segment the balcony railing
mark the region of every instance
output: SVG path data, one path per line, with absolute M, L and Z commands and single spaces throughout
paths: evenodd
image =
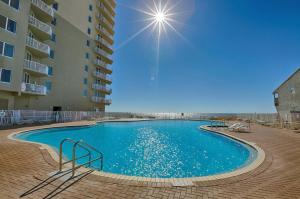
M 46 33 L 51 36 L 52 34 L 52 30 L 51 26 L 50 26 L 47 24 L 39 20 L 32 16 L 29 16 L 28 21 L 29 24 Z
M 112 89 L 108 88 L 105 86 L 98 84 L 93 84 L 92 87 L 93 89 L 105 92 L 110 94 L 111 92 L 112 94 Z
M 31 0 L 32 4 L 39 8 L 40 9 L 44 12 L 51 16 L 53 19 L 54 15 L 54 12 L 52 8 L 41 0 Z
M 112 82 L 111 78 L 107 77 L 108 76 L 100 72 L 96 71 L 94 71 L 93 74 L 94 76 L 103 80 L 105 80 L 109 82 Z
M 95 39 L 97 41 L 109 48 L 111 49 L 111 44 L 109 43 L 104 39 L 97 35 Z
M 106 63 L 98 59 L 96 59 L 94 63 L 95 63 L 95 65 L 102 67 L 102 68 L 111 72 L 112 72 L 112 68 Z
M 105 57 L 109 59 L 112 59 L 112 55 L 111 55 L 103 50 L 103 49 L 96 47 L 95 46 L 95 51 L 96 53 Z
M 115 0 L 106 0 L 113 10 L 115 8 L 116 6 Z
M 36 62 L 28 60 L 24 60 L 24 68 L 28 69 L 29 70 L 33 71 L 37 73 L 39 73 L 43 75 L 48 75 L 49 73 L 49 67 L 43 64 Z
M 97 13 L 97 18 L 101 21 L 103 21 L 107 26 L 108 24 L 109 28 L 111 28 L 113 31 L 114 25 L 109 22 L 101 13 Z
M 23 82 L 21 86 L 21 91 L 25 93 L 33 94 L 38 95 L 47 95 L 47 88 L 45 86 L 41 85 L 26 83 Z
M 98 9 L 99 8 L 105 12 L 108 17 L 109 17 L 112 22 L 113 20 L 113 16 L 110 12 L 104 5 L 103 3 L 99 1 L 97 5 L 98 5 Z
M 96 27 L 97 30 L 104 33 L 109 39 L 113 40 L 113 35 L 106 30 L 105 28 L 98 24 Z
M 110 105 L 112 102 L 112 100 L 103 98 L 104 97 L 92 96 L 92 101 L 96 103 L 104 103 L 102 104 Z
M 28 46 L 44 53 L 48 55 L 50 54 L 50 47 L 48 45 L 38 41 L 28 36 L 27 35 L 26 42 L 27 46 Z

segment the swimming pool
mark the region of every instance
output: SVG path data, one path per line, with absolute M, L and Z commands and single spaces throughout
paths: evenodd
M 257 156 L 257 152 L 254 148 L 225 136 L 215 133 L 199 129 L 198 127 L 202 125 L 208 125 L 210 122 L 202 121 L 170 120 L 163 120 L 159 121 L 118 122 L 106 122 L 87 127 L 79 127 L 57 128 L 38 130 L 17 134 L 16 138 L 22 140 L 47 144 L 57 151 L 59 150 L 59 143 L 65 138 L 70 138 L 76 140 L 82 140 L 96 148 L 104 154 L 103 172 L 132 176 L 155 178 L 182 178 L 207 176 L 231 172 L 246 166 L 253 162 Z M 66 158 L 70 158 L 72 155 L 71 145 L 65 144 L 64 149 Z

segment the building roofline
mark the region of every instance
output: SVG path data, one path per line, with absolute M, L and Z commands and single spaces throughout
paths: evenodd
M 295 75 L 296 75 L 296 73 L 300 72 L 300 66 L 293 74 L 288 77 L 288 79 L 287 79 L 281 84 L 280 85 L 280 86 L 276 88 L 273 92 L 274 95 L 278 90 L 280 87 L 281 87 L 287 82 Z

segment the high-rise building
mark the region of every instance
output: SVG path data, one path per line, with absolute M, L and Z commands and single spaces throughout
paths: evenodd
M 115 0 L 0 0 L 0 109 L 26 109 L 43 110 L 104 111 L 106 105 L 111 105 L 111 100 L 107 98 L 112 92 L 109 86 L 112 82 L 111 77 L 112 71 L 111 67 L 113 50 L 112 50 L 114 30 Z

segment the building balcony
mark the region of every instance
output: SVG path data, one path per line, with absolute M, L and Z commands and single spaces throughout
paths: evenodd
M 106 73 L 111 74 L 112 72 L 112 70 L 110 66 L 106 63 L 98 59 L 96 59 L 94 63 L 95 63 L 95 65 L 99 67 Z
M 99 55 L 103 56 L 112 61 L 112 55 L 111 55 L 103 50 L 103 49 L 96 47 L 95 48 L 95 53 L 99 54 Z
M 111 77 L 110 79 L 107 75 L 97 71 L 94 71 L 93 73 L 94 77 L 98 78 L 110 84 L 112 83 Z
M 100 34 L 105 35 L 108 39 L 108 41 L 109 39 L 112 44 L 113 42 L 113 35 L 106 30 L 105 28 L 98 24 L 96 27 L 96 30 L 98 30 Z
M 54 10 L 48 5 L 43 1 L 41 0 L 31 0 L 32 6 L 33 11 L 37 14 L 37 16 L 43 20 L 48 22 L 52 20 L 54 16 Z
M 114 8 L 116 7 L 116 4 L 115 0 L 106 0 L 111 7 Z
M 50 47 L 48 45 L 38 41 L 36 39 L 30 38 L 32 37 L 27 36 L 26 40 L 26 44 L 27 46 L 31 51 L 31 52 L 37 56 L 42 57 L 48 57 L 50 54 Z
M 110 105 L 112 102 L 112 100 L 103 98 L 104 97 L 92 96 L 91 98 L 92 102 L 97 103 L 108 105 Z
M 97 35 L 95 38 L 95 40 L 103 45 L 104 45 L 108 48 L 112 50 L 111 46 L 113 45 L 109 43 L 109 42 Z
M 45 86 L 41 85 L 26 83 L 23 82 L 21 85 L 21 92 L 28 94 L 37 95 L 47 95 L 47 88 Z
M 52 30 L 51 26 L 43 22 L 32 16 L 29 16 L 28 21 L 29 24 L 33 33 L 37 36 L 42 40 L 47 40 L 51 38 L 52 34 Z
M 92 87 L 94 90 L 98 90 L 99 91 L 107 94 L 111 94 L 112 93 L 112 89 L 106 87 L 106 86 L 99 84 L 93 84 Z
M 97 18 L 105 24 L 111 29 L 112 32 L 114 28 L 114 25 L 105 18 L 102 14 L 98 13 L 97 14 Z
M 116 15 L 115 10 L 114 8 L 116 8 L 112 6 L 112 2 L 109 2 L 108 0 L 104 0 L 102 1 L 104 6 L 106 10 L 104 10 L 113 16 L 115 16 Z
M 54 0 L 43 0 L 46 4 L 51 5 L 56 1 Z
M 43 64 L 36 62 L 28 60 L 24 60 L 24 69 L 25 69 L 37 75 L 44 76 L 48 76 L 49 74 L 49 67 Z
M 111 22 L 109 23 L 113 23 L 114 22 L 114 18 L 113 18 L 115 14 L 113 10 L 113 13 L 112 13 L 105 7 L 103 3 L 99 1 L 97 4 L 98 7 L 101 12 L 102 10 L 102 12 L 106 18 Z

